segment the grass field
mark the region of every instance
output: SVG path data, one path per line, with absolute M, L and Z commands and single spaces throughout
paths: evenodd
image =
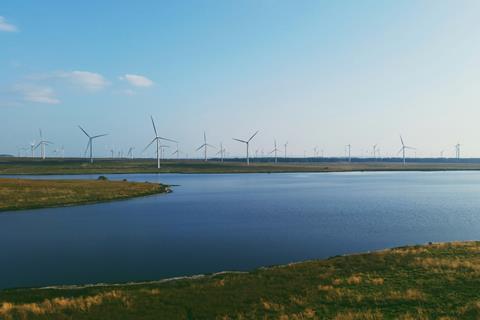
M 17 174 L 87 174 L 92 173 L 96 174 L 119 173 L 238 173 L 303 172 L 333 172 L 356 171 L 402 171 L 406 170 L 425 171 L 460 170 L 480 170 L 480 162 L 475 163 L 435 162 L 421 162 L 409 163 L 405 166 L 398 162 L 354 162 L 350 163 L 344 162 L 283 162 L 276 164 L 269 162 L 253 162 L 248 166 L 242 162 L 225 162 L 213 161 L 205 162 L 197 160 L 164 161 L 160 170 L 156 169 L 156 161 L 151 159 L 119 160 L 100 159 L 91 164 L 83 159 L 49 159 L 45 160 L 22 158 L 0 158 L 0 175 Z
M 138 183 L 122 181 L 78 180 L 42 180 L 10 179 L 0 178 L 0 211 L 38 208 L 81 204 L 123 199 L 166 192 L 169 190 L 167 186 L 153 183 Z
M 9 319 L 339 319 L 478 319 L 480 315 L 480 242 L 465 242 L 406 247 L 372 253 L 335 257 L 329 259 L 260 269 L 247 273 L 228 273 L 169 281 L 133 284 L 33 289 L 10 289 L 0 291 L 0 318 Z

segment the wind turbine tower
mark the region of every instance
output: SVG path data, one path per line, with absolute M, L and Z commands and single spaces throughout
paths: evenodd
M 351 162 L 351 144 L 347 144 L 349 145 L 346 145 L 346 147 L 348 150 L 348 162 Z
M 459 160 L 460 158 L 460 146 L 462 146 L 458 143 L 453 147 L 455 147 L 456 159 Z

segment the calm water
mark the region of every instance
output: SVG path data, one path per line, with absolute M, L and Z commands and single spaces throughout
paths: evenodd
M 154 279 L 227 270 L 247 270 L 262 266 L 402 245 L 439 241 L 478 239 L 480 235 L 480 172 L 405 172 L 401 173 L 277 174 L 198 175 L 110 175 L 111 179 L 160 182 L 177 185 L 172 194 L 154 196 L 124 201 L 84 206 L 5 213 L 0 214 L 0 287 L 34 286 L 104 282 L 119 282 Z

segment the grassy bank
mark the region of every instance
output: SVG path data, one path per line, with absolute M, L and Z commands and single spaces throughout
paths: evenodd
M 480 316 L 480 267 L 480 242 L 466 242 L 407 247 L 366 254 L 337 257 L 320 261 L 313 261 L 256 270 L 249 273 L 229 273 L 179 280 L 138 284 L 97 286 L 69 288 L 15 289 L 0 291 L 0 318 L 11 319 L 327 319 L 476 319 Z
M 140 183 L 121 181 L 77 180 L 38 180 L 16 179 L 8 179 L 0 178 L 0 211 L 39 208 L 81 204 L 123 199 L 166 192 L 169 190 L 167 186 L 159 184 L 149 183 Z
M 247 173 L 294 172 L 335 172 L 358 171 L 403 171 L 407 170 L 416 171 L 468 170 L 480 170 L 480 163 L 456 163 L 452 162 L 438 163 L 419 162 L 415 163 L 408 163 L 405 167 L 401 163 L 389 162 L 354 162 L 350 163 L 344 162 L 301 162 L 297 163 L 283 162 L 276 164 L 269 162 L 253 162 L 248 166 L 242 162 L 227 162 L 223 163 L 216 161 L 205 162 L 196 160 L 163 161 L 161 170 L 157 169 L 155 160 L 142 159 L 128 160 L 118 160 L 98 159 L 93 165 L 82 159 L 49 159 L 45 160 L 20 158 L 0 158 L 0 175 L 15 174 L 97 174 L 120 173 Z

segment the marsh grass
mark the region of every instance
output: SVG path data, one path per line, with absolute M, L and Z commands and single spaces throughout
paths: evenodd
M 160 193 L 169 191 L 168 186 L 152 183 L 140 183 L 121 181 L 89 180 L 40 180 L 18 179 L 8 179 L 0 178 L 0 211 L 39 208 L 80 204 L 123 199 Z
M 163 282 L 121 285 L 92 286 L 72 288 L 12 289 L 0 291 L 0 318 L 11 319 L 242 319 L 337 319 L 341 320 L 358 319 L 444 319 L 478 319 L 480 315 L 480 275 L 477 267 L 480 242 L 449 243 L 399 248 L 366 254 L 360 254 L 259 269 L 248 273 L 227 273 Z

